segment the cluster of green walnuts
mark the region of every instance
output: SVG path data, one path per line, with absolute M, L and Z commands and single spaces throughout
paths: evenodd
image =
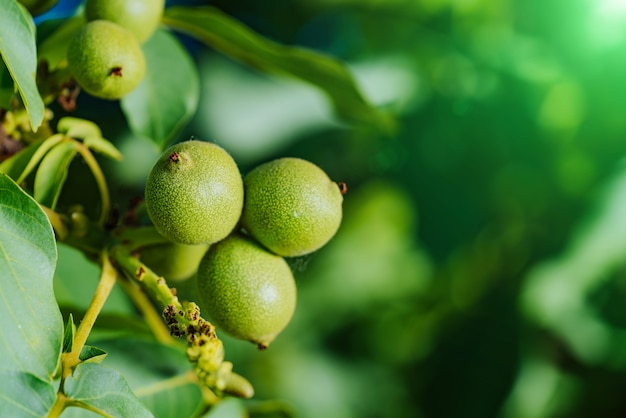
M 67 57 L 69 70 L 77 84 L 88 93 L 96 97 L 112 100 L 118 99 L 126 95 L 137 87 L 143 79 L 146 69 L 146 64 L 141 44 L 150 38 L 160 22 L 164 8 L 164 0 L 86 0 L 84 13 L 87 23 L 74 35 L 69 44 Z
M 216 144 L 192 139 L 172 146 L 163 153 L 149 173 L 145 191 L 145 203 L 148 214 L 157 231 L 171 242 L 171 249 L 182 265 L 180 274 L 172 270 L 163 275 L 167 278 L 180 278 L 195 273 L 200 302 L 209 319 L 219 328 L 234 337 L 253 342 L 261 348 L 266 348 L 291 320 L 296 306 L 296 287 L 293 275 L 285 257 L 298 257 L 317 251 L 335 235 L 341 222 L 344 187 L 330 179 L 323 170 L 311 162 L 297 158 L 281 158 L 259 165 L 242 177 L 236 163 L 229 153 Z M 142 253 L 142 259 L 149 266 L 147 258 L 159 256 L 155 253 Z

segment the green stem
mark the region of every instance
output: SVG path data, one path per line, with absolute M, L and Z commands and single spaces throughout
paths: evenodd
M 64 355 L 63 362 L 63 379 L 72 374 L 73 369 L 80 363 L 79 356 L 95 323 L 95 322 L 115 283 L 117 278 L 117 272 L 110 262 L 107 251 L 103 251 L 102 258 L 102 272 L 100 280 L 92 300 L 82 320 L 77 329 L 72 346 L 72 350 Z
M 164 278 L 160 277 L 130 253 L 124 245 L 119 245 L 111 249 L 111 255 L 117 266 L 128 276 L 150 290 L 158 303 L 164 308 L 163 316 L 171 335 L 187 338 L 187 356 L 189 360 L 195 367 L 195 371 L 202 386 L 206 386 L 210 389 L 217 389 L 220 394 L 232 394 L 239 397 L 250 398 L 254 392 L 252 385 L 243 377 L 232 372 L 232 363 L 224 361 L 223 343 L 216 335 L 214 326 L 200 316 L 200 309 L 194 302 L 182 304 L 178 299 L 173 290 L 169 288 Z
M 55 402 L 53 406 L 49 412 L 47 416 L 47 418 L 56 418 L 60 416 L 61 414 L 65 409 L 67 405 L 67 399 L 65 395 L 60 391 L 57 394 Z
M 171 305 L 178 311 L 182 311 L 183 307 L 176 296 L 168 286 L 164 279 L 152 271 L 137 258 L 132 255 L 125 248 L 117 246 L 111 249 L 111 255 L 119 267 L 135 280 L 141 283 L 152 292 L 155 298 L 161 306 L 165 307 Z
M 104 225 L 108 219 L 110 207 L 110 201 L 106 179 L 97 161 L 89 149 L 89 148 L 80 142 L 77 141 L 77 150 L 81 155 L 87 164 L 94 176 L 100 195 L 102 207 L 100 217 L 98 222 L 100 226 L 104 226 Z

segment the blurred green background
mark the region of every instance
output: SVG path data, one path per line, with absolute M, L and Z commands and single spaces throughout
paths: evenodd
M 201 70 L 201 104 L 198 114 L 180 136 L 212 140 L 231 151 L 244 173 L 257 164 L 279 156 L 299 156 L 317 163 L 335 179 L 348 183 L 343 224 L 336 238 L 318 253 L 292 262 L 299 290 L 296 318 L 266 352 L 257 352 L 252 345 L 225 338 L 227 357 L 257 388 L 256 401 L 276 400 L 301 417 L 547 418 L 560 417 L 626 417 L 626 226 L 626 116 L 626 0 L 247 0 L 210 2 L 262 34 L 281 43 L 304 46 L 336 56 L 348 64 L 369 100 L 398 118 L 398 131 L 390 139 L 336 120 L 326 98 L 314 88 L 296 81 L 262 75 L 190 41 L 186 42 Z M 114 199 L 119 205 L 140 194 L 148 171 L 159 152 L 141 138 L 122 137 L 123 129 L 101 121 L 105 136 L 116 139 L 126 161 L 105 166 L 114 183 Z M 220 416 L 238 416 L 238 405 L 225 403 Z M 75 260 L 69 252 L 60 260 Z

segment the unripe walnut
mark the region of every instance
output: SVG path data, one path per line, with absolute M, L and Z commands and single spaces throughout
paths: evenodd
M 202 260 L 198 269 L 197 278 L 198 292 L 204 311 L 216 326 L 232 336 L 255 343 L 261 348 L 267 347 L 291 320 L 296 306 L 296 286 L 291 270 L 283 258 L 269 252 L 248 237 L 235 233 L 211 247 Z
M 301 256 L 313 252 L 327 243 L 336 233 L 341 222 L 343 197 L 341 187 L 331 180 L 323 170 L 311 162 L 297 158 L 281 158 L 259 165 L 244 177 L 245 200 L 241 223 L 243 227 L 264 246 L 278 255 L 289 257 Z
M 74 35 L 68 47 L 68 65 L 72 75 L 80 87 L 93 96 L 105 99 L 114 100 L 123 97 L 137 87 L 143 79 L 145 72 L 145 59 L 138 41 L 129 31 L 114 23 L 102 20 L 98 20 L 86 24 Z
M 209 244 L 222 240 L 234 229 L 240 217 L 243 204 L 243 182 L 235 161 L 224 149 L 214 144 L 197 140 L 191 140 L 176 144 L 165 151 L 155 164 L 148 176 L 145 191 L 145 202 L 148 213 L 158 232 L 173 242 L 184 244 Z
M 85 5 L 85 15 L 88 21 L 99 20 L 107 20 L 115 23 L 130 31 L 137 39 L 141 44 L 151 37 L 160 22 L 164 8 L 164 0 L 86 0 Z
M 140 257 L 143 263 L 144 263 L 157 274 L 164 277 L 168 280 L 179 281 L 191 278 L 197 271 L 200 261 L 208 248 L 208 244 L 189 245 L 173 243 L 166 243 L 157 245 L 149 246 L 141 250 Z

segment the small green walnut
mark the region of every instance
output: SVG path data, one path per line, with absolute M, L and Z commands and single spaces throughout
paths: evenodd
M 168 280 L 177 281 L 187 280 L 197 272 L 200 261 L 210 246 L 207 244 L 189 245 L 173 243 L 167 243 L 147 247 L 141 250 L 140 255 L 141 261 L 157 274 L 164 277 Z
M 226 237 L 236 226 L 241 214 L 243 203 L 243 184 L 240 172 L 233 158 L 222 148 L 214 144 L 197 140 L 191 140 L 176 144 L 165 151 L 156 162 L 148 176 L 145 191 L 145 202 L 147 211 L 155 227 L 159 233 L 173 242 L 184 244 L 212 244 Z
M 296 302 L 296 287 L 293 275 L 285 259 L 269 252 L 248 237 L 235 233 L 211 247 L 202 260 L 197 273 L 197 283 L 200 301 L 204 311 L 216 327 L 237 338 L 253 342 L 261 348 L 266 348 L 289 323 L 295 310 Z
M 88 21 L 99 20 L 107 20 L 118 24 L 133 33 L 141 44 L 151 37 L 160 22 L 164 9 L 164 0 L 86 0 L 85 5 L 85 15 Z
M 140 46 L 133 34 L 115 23 L 103 20 L 97 20 L 85 24 L 70 41 L 67 56 L 69 68 L 74 78 L 80 87 L 93 96 L 105 99 L 113 100 L 121 98 L 136 88 L 143 79 L 145 72 L 145 59 Z
M 244 180 L 245 199 L 241 222 L 242 226 L 265 247 L 279 255 L 287 257 L 301 256 L 313 252 L 327 243 L 335 234 L 341 224 L 343 196 L 339 185 L 331 180 L 323 170 L 311 162 L 296 158 L 282 158 L 260 165 L 247 174 Z

